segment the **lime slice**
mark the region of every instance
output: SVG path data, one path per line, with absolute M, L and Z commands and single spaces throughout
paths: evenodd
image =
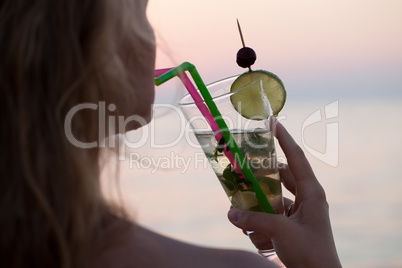
M 259 204 L 257 199 L 256 196 L 255 192 L 251 191 L 243 191 L 239 190 L 232 196 L 231 201 L 234 207 L 235 207 L 242 210 L 248 210 L 258 205 Z
M 283 83 L 275 74 L 261 70 L 244 73 L 239 76 L 233 83 L 231 87 L 231 92 L 237 92 L 231 96 L 230 99 L 236 111 L 246 118 L 251 119 L 260 120 L 268 118 L 269 114 L 266 103 L 267 98 L 269 102 L 274 116 L 276 116 L 280 112 L 284 105 L 286 98 L 286 92 Z M 265 96 L 262 92 L 261 87 L 265 93 Z

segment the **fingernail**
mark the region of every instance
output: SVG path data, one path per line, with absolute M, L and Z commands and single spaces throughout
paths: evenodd
M 240 211 L 235 209 L 231 209 L 228 214 L 228 216 L 230 220 L 230 221 L 234 222 L 238 222 L 239 219 L 241 215 L 241 212 Z

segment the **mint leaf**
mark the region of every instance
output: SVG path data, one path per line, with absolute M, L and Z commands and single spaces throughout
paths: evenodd
M 218 158 L 218 152 L 215 150 L 213 154 L 210 159 L 216 161 L 214 162 L 218 162 L 217 156 Z
M 237 173 L 234 169 L 231 164 L 228 164 L 224 170 L 223 172 L 223 176 L 224 180 L 222 182 L 230 191 L 240 189 L 245 189 L 244 185 L 245 186 L 250 189 L 251 189 L 252 183 L 243 178 L 241 174 Z
M 239 184 L 237 176 L 232 172 L 232 168 L 231 164 L 228 164 L 226 168 L 225 168 L 223 172 L 223 176 L 224 180 L 222 181 L 225 185 L 230 191 L 235 190 L 238 188 Z M 238 174 L 239 176 L 240 179 L 240 174 Z

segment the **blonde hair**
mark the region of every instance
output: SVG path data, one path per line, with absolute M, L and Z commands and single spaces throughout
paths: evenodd
M 124 16 L 133 6 L 128 8 L 125 0 L 71 0 L 49 1 L 3 0 L 0 5 L 0 49 L 2 56 L 0 63 L 0 146 L 1 150 L 0 173 L 0 229 L 3 233 L 0 237 L 0 267 L 84 267 L 90 265 L 90 256 L 97 254 L 106 243 L 104 233 L 114 220 L 116 212 L 102 198 L 99 180 L 99 148 L 83 149 L 75 147 L 66 138 L 63 124 L 67 113 L 74 106 L 84 102 L 96 103 L 100 101 L 119 103 L 135 98 L 135 91 L 130 97 L 130 76 L 127 72 L 127 67 L 142 60 L 140 51 L 136 51 L 135 45 L 141 33 L 132 29 Z M 92 141 L 97 139 L 99 134 L 97 111 L 86 111 L 75 115 L 72 124 L 72 132 L 79 141 Z M 116 114 L 123 113 L 117 104 Z M 118 49 L 124 45 L 124 55 Z

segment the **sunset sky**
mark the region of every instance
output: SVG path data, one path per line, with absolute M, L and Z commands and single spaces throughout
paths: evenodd
M 283 80 L 291 98 L 347 98 L 402 98 L 402 17 L 399 13 L 402 9 L 402 0 L 339 0 L 335 1 L 323 0 L 285 1 L 242 0 L 209 0 L 199 1 L 177 0 L 149 0 L 148 17 L 156 32 L 158 46 L 157 55 L 157 68 L 177 65 L 184 61 L 189 61 L 195 65 L 206 83 L 246 71 L 235 64 L 235 55 L 241 44 L 236 24 L 236 17 L 240 20 L 246 44 L 257 52 L 257 60 L 254 69 L 264 69 L 277 74 Z

